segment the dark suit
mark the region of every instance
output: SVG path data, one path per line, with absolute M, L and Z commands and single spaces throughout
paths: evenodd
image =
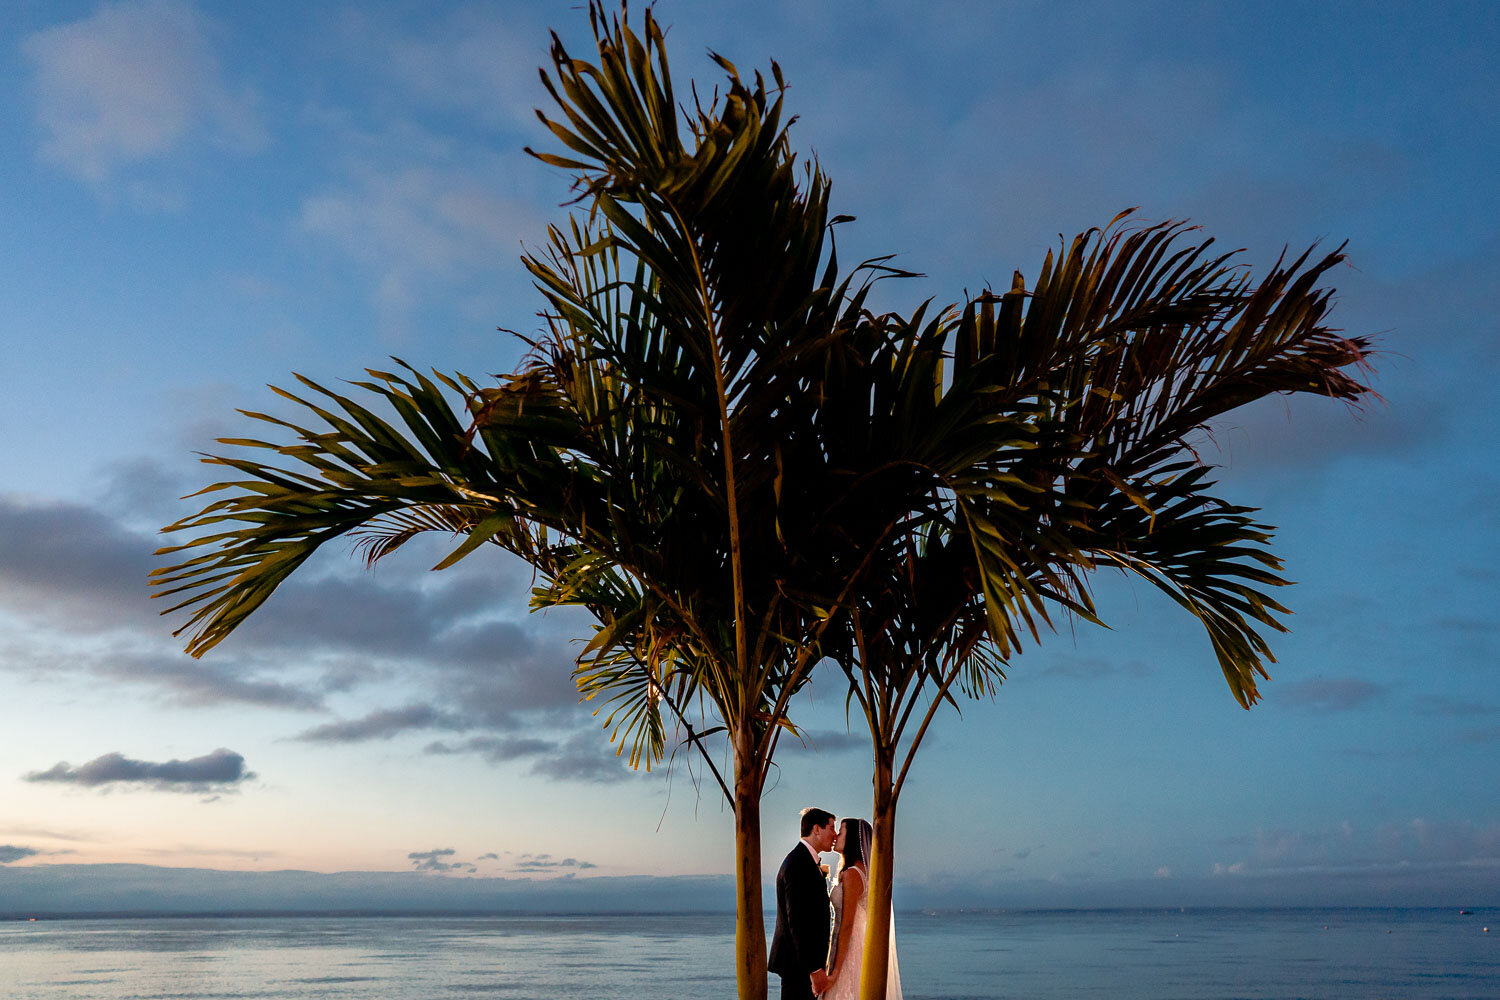
M 817 862 L 805 844 L 799 841 L 782 863 L 776 881 L 777 917 L 767 968 L 782 977 L 782 1000 L 805 1000 L 812 997 L 810 974 L 825 967 L 831 924 L 831 912 L 826 882 Z

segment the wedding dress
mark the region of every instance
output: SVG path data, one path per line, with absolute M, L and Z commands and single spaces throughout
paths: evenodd
M 854 867 L 861 874 L 861 891 L 858 899 L 854 901 L 855 911 L 842 971 L 830 989 L 821 995 L 821 1000 L 859 1000 L 860 978 L 867 926 L 868 872 L 866 863 L 857 863 Z M 887 1000 L 902 1000 L 902 996 L 895 938 L 894 913 L 891 922 L 887 986 Z M 841 878 L 831 893 L 835 914 L 835 925 L 834 947 L 838 946 L 838 930 L 842 925 L 844 907 L 850 903 L 842 898 L 846 880 Z M 871 845 L 866 833 L 870 828 L 868 823 L 860 821 L 860 834 L 863 857 L 868 858 Z M 830 955 L 830 968 L 834 956 Z

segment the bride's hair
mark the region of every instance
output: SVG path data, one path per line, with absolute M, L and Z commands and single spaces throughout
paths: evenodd
M 840 821 L 844 835 L 845 845 L 842 854 L 841 870 L 862 862 L 868 863 L 862 848 L 859 826 L 860 820 L 847 817 Z

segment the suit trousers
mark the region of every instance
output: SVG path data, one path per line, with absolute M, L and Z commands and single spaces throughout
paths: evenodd
M 788 974 L 781 977 L 781 1000 L 815 1000 L 809 975 Z

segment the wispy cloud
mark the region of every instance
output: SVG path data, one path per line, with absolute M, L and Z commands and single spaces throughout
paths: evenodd
M 8 845 L 0 845 L 0 864 L 7 864 L 37 855 L 39 851 L 33 848 L 6 844 Z
M 543 716 L 571 716 L 579 699 L 570 677 L 567 639 L 576 620 L 567 615 L 527 616 L 525 579 L 507 559 L 479 560 L 437 577 L 392 567 L 370 574 L 350 562 L 292 579 L 211 658 L 196 661 L 183 654 L 157 612 L 167 605 L 150 601 L 147 578 L 160 540 L 130 526 L 132 511 L 107 514 L 87 504 L 0 495 L 0 608 L 38 627 L 10 634 L 0 671 L 76 670 L 110 682 L 155 687 L 173 705 L 239 704 L 304 711 L 323 709 L 327 695 L 393 674 L 417 680 L 427 711 L 404 707 L 322 726 L 303 735 L 314 742 L 342 742 L 385 735 L 407 728 L 510 730 Z
M 529 759 L 533 761 L 530 773 L 558 780 L 606 783 L 629 779 L 636 775 L 599 730 L 591 727 L 560 740 L 535 737 L 477 736 L 452 744 L 441 741 L 428 744 L 423 751 L 431 755 L 477 754 L 493 764 Z
M 1435 618 L 1430 626 L 1435 630 L 1475 635 L 1493 635 L 1500 632 L 1500 623 L 1486 618 L 1447 615 Z
M 1347 711 L 1359 708 L 1383 698 L 1388 689 L 1385 685 L 1359 678 L 1349 677 L 1315 678 L 1267 688 L 1267 699 L 1299 710 L 1322 713 Z
M 169 703 L 191 707 L 231 704 L 310 711 L 324 708 L 323 692 L 290 682 L 261 676 L 253 666 L 223 660 L 211 662 L 192 659 L 183 654 L 122 653 L 101 655 L 90 659 L 92 672 L 98 677 L 138 684 L 151 684 L 165 691 Z
M 67 784 L 90 788 L 102 788 L 117 785 L 131 785 L 158 790 L 199 794 L 227 790 L 255 778 L 255 773 L 246 770 L 243 755 L 221 748 L 203 756 L 186 760 L 175 759 L 164 762 L 153 762 L 131 759 L 118 752 L 111 752 L 75 768 L 67 762 L 60 762 L 45 771 L 31 772 L 24 777 L 28 782 Z
M 498 164 L 483 172 L 472 165 L 418 162 L 402 166 L 388 163 L 355 165 L 342 185 L 304 198 L 299 221 L 303 231 L 330 242 L 370 271 L 374 282 L 374 301 L 386 334 L 400 334 L 410 314 L 438 290 L 448 293 L 490 269 L 494 260 L 518 257 L 522 238 L 543 227 L 536 209 L 503 193 L 514 188 L 513 168 Z
M 94 836 L 85 835 L 70 831 L 62 831 L 51 829 L 26 826 L 11 826 L 0 832 L 7 835 L 33 837 L 51 840 L 69 842 L 92 842 L 100 839 Z
M 780 752 L 796 752 L 805 749 L 822 753 L 834 753 L 867 749 L 870 747 L 870 737 L 865 730 L 807 729 L 801 731 L 802 741 L 786 736 L 778 745 Z
M 1500 715 L 1500 706 L 1488 702 L 1443 695 L 1422 695 L 1413 699 L 1413 706 L 1420 714 L 1454 718 L 1473 718 Z
M 266 137 L 250 93 L 232 91 L 225 82 L 214 49 L 215 26 L 192 5 L 174 0 L 148 0 L 103 5 L 89 17 L 43 29 L 23 40 L 22 50 L 33 70 L 37 119 L 44 134 L 41 155 L 77 178 L 91 182 L 102 182 L 119 166 L 159 157 L 179 147 L 189 137 L 200 134 L 217 147 L 244 151 L 262 147 Z
M 596 864 L 571 857 L 555 859 L 549 854 L 524 854 L 511 866 L 515 871 L 544 871 L 567 870 L 579 871 L 597 868 Z
M 538 738 L 518 737 L 476 736 L 455 744 L 439 741 L 428 744 L 423 752 L 430 755 L 448 756 L 466 754 L 478 754 L 491 763 L 498 763 L 550 753 L 558 749 L 556 741 Z
M 633 772 L 600 732 L 593 730 L 578 733 L 563 742 L 556 751 L 540 758 L 532 768 L 533 774 L 554 779 L 606 783 L 628 779 L 645 772 Z
M 1500 864 L 1500 824 L 1483 825 L 1467 821 L 1431 821 L 1418 817 L 1402 823 L 1389 823 L 1362 829 L 1347 821 L 1322 829 L 1269 829 L 1257 831 L 1251 838 L 1239 838 L 1245 846 L 1241 855 L 1214 862 L 1213 875 L 1257 875 L 1294 873 L 1344 873 L 1403 869 L 1461 868 L 1471 866 Z
M 534 127 L 533 109 L 546 98 L 535 72 L 546 53 L 547 31 L 544 24 L 529 17 L 530 10 L 517 6 L 502 12 L 480 6 L 467 6 L 415 22 L 397 21 L 380 10 L 362 9 L 346 14 L 340 24 L 341 41 L 350 58 L 416 105 L 463 112 L 469 120 L 492 126 Z
M 412 704 L 401 708 L 375 711 L 357 719 L 333 722 L 314 727 L 296 736 L 296 740 L 318 743 L 349 743 L 391 738 L 401 733 L 416 730 L 465 728 L 464 723 L 454 715 L 426 704 Z
M 1151 674 L 1151 668 L 1139 659 L 1112 660 L 1101 657 L 1060 655 L 1054 657 L 1048 664 L 1034 675 L 1039 678 L 1059 678 L 1073 680 L 1095 681 L 1112 676 L 1142 677 Z M 1026 672 L 1022 670 L 1017 673 L 1026 677 Z
M 500 12 L 477 5 L 412 18 L 387 10 L 362 9 L 339 16 L 330 42 L 349 77 L 382 96 L 378 118 L 356 104 L 314 110 L 336 166 L 335 176 L 302 199 L 298 219 L 300 231 L 341 251 L 366 270 L 382 333 L 396 340 L 409 334 L 412 317 L 439 298 L 490 326 L 504 307 L 496 298 L 495 260 L 516 259 L 522 242 L 544 232 L 546 218 L 538 208 L 563 197 L 541 194 L 544 176 L 557 173 L 522 153 L 523 137 L 535 137 L 534 109 L 548 100 L 535 71 L 546 56 L 547 25 L 519 6 Z M 456 112 L 463 115 L 464 129 L 434 128 L 434 122 Z M 524 296 L 527 284 L 518 280 L 513 290 Z
M 1214 423 L 1213 443 L 1203 450 L 1205 458 L 1234 468 L 1244 461 L 1270 475 L 1302 474 L 1342 457 L 1396 456 L 1409 453 L 1442 434 L 1444 419 L 1440 400 L 1407 399 L 1397 413 L 1377 402 L 1357 411 L 1344 402 L 1322 398 L 1285 397 L 1272 396 L 1240 409 Z
M 449 862 L 441 859 L 453 857 L 457 852 L 452 847 L 419 852 L 410 852 L 407 858 L 413 862 L 414 870 L 436 872 L 459 871 L 472 873 L 477 870 L 472 863 L 460 861 Z

